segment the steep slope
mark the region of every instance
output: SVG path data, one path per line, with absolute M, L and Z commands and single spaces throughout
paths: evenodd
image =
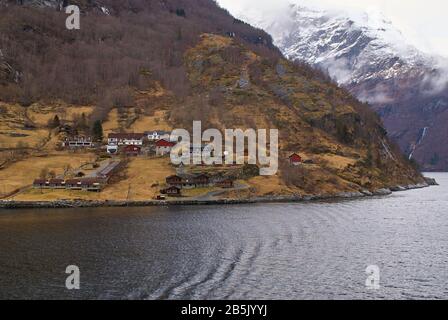
M 211 127 L 223 128 L 234 127 L 278 128 L 281 134 L 280 145 L 283 161 L 293 152 L 300 152 L 316 160 L 316 169 L 325 175 L 324 181 L 327 185 L 336 184 L 342 189 L 372 186 L 376 188 L 392 183 L 404 176 L 413 179 L 417 177 L 402 158 L 399 153 L 390 146 L 378 117 L 365 105 L 352 98 L 350 94 L 314 71 L 303 66 L 292 64 L 285 59 L 267 59 L 254 53 L 228 39 L 214 36 L 205 36 L 199 46 L 187 52 L 187 68 L 193 92 L 212 95 L 219 91 L 218 105 L 205 104 L 196 111 L 198 115 L 206 113 Z M 319 176 L 311 179 L 310 183 L 319 186 Z M 312 170 L 308 174 L 313 177 Z M 345 164 L 339 165 L 338 160 Z
M 331 77 L 347 88 L 361 100 L 370 103 L 381 116 L 391 137 L 398 142 L 401 148 L 409 157 L 417 160 L 425 170 L 448 170 L 448 153 L 446 129 L 445 123 L 448 116 L 448 82 L 444 80 L 445 72 L 442 66 L 446 63 L 440 58 L 430 57 L 411 46 L 393 24 L 377 12 L 362 13 L 356 16 L 350 16 L 345 12 L 326 11 L 295 6 L 290 6 L 286 21 L 272 21 L 256 14 L 242 14 L 243 18 L 273 34 L 276 43 L 288 58 L 301 60 L 327 71 Z
M 8 24 L 0 24 L 4 35 L 1 44 L 7 53 L 28 51 L 26 57 L 39 63 L 32 65 L 21 56 L 8 55 L 22 75 L 22 80 L 3 87 L 11 89 L 5 109 L 19 108 L 35 128 L 42 128 L 42 123 L 38 122 L 40 109 L 50 113 L 49 119 L 62 108 L 82 105 L 90 121 L 101 119 L 106 130 L 131 132 L 145 127 L 144 123 L 163 123 L 164 128 L 190 128 L 194 120 L 202 120 L 203 127 L 230 128 L 278 129 L 280 133 L 280 172 L 274 177 L 241 176 L 252 186 L 248 195 L 334 194 L 342 192 L 357 192 L 395 186 L 423 183 L 422 177 L 400 154 L 389 141 L 377 115 L 318 71 L 301 64 L 294 64 L 285 59 L 273 45 L 267 34 L 235 19 L 211 1 L 137 1 L 126 3 L 105 0 L 100 3 L 109 13 L 87 9 L 82 18 L 82 24 L 87 26 L 77 33 L 62 29 L 65 15 L 55 10 L 34 8 L 35 5 L 2 7 L 2 16 L 7 17 Z M 287 158 L 294 152 L 300 153 L 309 162 L 301 167 L 291 167 Z M 63 77 L 59 78 L 54 66 L 63 68 Z M 6 123 L 13 115 L 9 112 L 3 114 Z M 103 94 L 111 94 L 111 100 L 102 100 Z M 6 128 L 0 135 L 0 141 L 7 132 Z M 58 65 L 57 59 L 65 63 Z

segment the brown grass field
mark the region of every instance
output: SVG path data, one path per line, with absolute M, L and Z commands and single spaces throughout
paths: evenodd
M 105 200 L 139 200 L 143 201 L 152 199 L 157 195 L 167 176 L 174 174 L 175 170 L 170 166 L 168 158 L 150 159 L 142 158 L 131 159 L 125 171 L 125 178 L 118 182 L 107 186 L 101 193 L 96 193 L 80 191 L 60 190 L 29 190 L 14 197 L 15 200 L 26 201 L 36 201 L 41 200 L 48 201 L 62 199 Z
M 42 170 L 46 168 L 50 171 L 54 171 L 58 175 L 63 174 L 65 166 L 69 165 L 73 168 L 77 168 L 83 164 L 91 161 L 95 159 L 94 155 L 89 153 L 83 154 L 78 154 L 74 157 L 73 155 L 63 153 L 41 157 L 32 157 L 19 161 L 0 171 L 0 181 L 1 185 L 0 190 L 1 195 L 9 194 L 15 190 L 31 185 L 36 178 L 38 178 Z

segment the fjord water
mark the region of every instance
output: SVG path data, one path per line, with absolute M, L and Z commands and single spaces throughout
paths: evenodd
M 49 210 L 0 210 L 0 298 L 89 299 L 437 299 L 448 298 L 448 174 L 429 174 L 437 179 L 441 186 L 403 192 L 387 197 L 370 198 L 338 202 L 223 206 L 140 208 L 117 208 Z M 80 269 L 81 290 L 69 292 L 65 287 L 65 270 L 68 265 L 77 265 Z M 380 290 L 373 291 L 366 288 L 366 268 L 369 264 L 380 267 Z

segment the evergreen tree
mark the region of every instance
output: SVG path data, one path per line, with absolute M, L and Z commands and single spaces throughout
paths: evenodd
M 52 128 L 56 128 L 60 127 L 61 123 L 59 118 L 58 115 L 54 115 L 56 116 L 51 120 L 47 123 L 49 123 L 49 127 Z
M 103 135 L 103 129 L 102 124 L 100 120 L 98 120 L 94 122 L 92 130 L 93 137 L 95 141 L 102 141 L 104 136 Z
M 55 115 L 53 122 L 54 127 L 59 127 L 61 123 L 60 124 L 60 120 L 58 116 L 59 115 Z

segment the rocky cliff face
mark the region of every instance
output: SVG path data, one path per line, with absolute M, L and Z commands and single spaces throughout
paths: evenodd
M 362 13 L 355 17 L 348 17 L 346 13 L 325 11 L 295 6 L 290 6 L 286 21 L 280 22 L 262 18 L 256 15 L 241 15 L 248 21 L 272 33 L 275 42 L 290 60 L 301 60 L 327 71 L 333 79 L 347 88 L 361 100 L 370 103 L 382 117 L 390 136 L 397 141 L 408 157 L 417 160 L 425 170 L 448 170 L 448 148 L 445 122 L 448 116 L 448 84 L 443 66 L 446 62 L 439 58 L 431 57 L 412 47 L 391 22 L 378 13 Z

